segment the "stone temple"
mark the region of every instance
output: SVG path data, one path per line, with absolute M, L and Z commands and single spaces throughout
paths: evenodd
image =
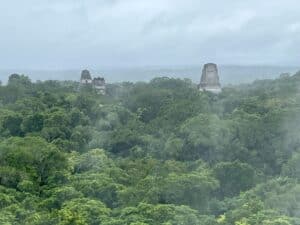
M 217 65 L 213 63 L 209 63 L 204 65 L 202 72 L 201 80 L 199 86 L 199 90 L 202 91 L 208 91 L 216 94 L 222 92 L 221 87 L 219 79 L 218 70 Z
M 90 72 L 88 70 L 84 70 L 81 72 L 81 76 L 80 83 L 83 84 L 92 84 L 92 78 Z
M 80 83 L 82 87 L 86 86 L 94 88 L 97 92 L 99 94 L 105 95 L 106 93 L 106 86 L 105 79 L 102 77 L 97 77 L 93 79 L 89 71 L 87 70 L 83 70 L 81 73 Z

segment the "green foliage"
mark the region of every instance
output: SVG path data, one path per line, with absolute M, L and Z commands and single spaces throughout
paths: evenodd
M 0 224 L 15 225 L 159 225 L 300 225 L 300 155 L 300 99 L 299 95 L 300 73 L 286 79 L 256 81 L 252 84 L 226 87 L 220 95 L 198 91 L 195 84 L 186 79 L 156 78 L 149 82 L 108 84 L 106 96 L 98 95 L 93 89 L 80 87 L 77 82 L 59 81 L 31 82 L 27 76 L 15 74 L 11 75 L 7 85 L 0 85 Z
M 65 155 L 59 151 L 56 147 L 47 143 L 44 139 L 33 137 L 27 137 L 23 138 L 10 138 L 0 143 L 0 152 L 1 156 L 0 160 L 1 170 L 0 184 L 22 190 L 29 188 L 30 190 L 39 188 L 44 185 L 48 185 L 54 182 L 54 183 L 61 182 L 64 178 L 63 171 L 67 164 Z
M 254 186 L 255 184 L 255 171 L 252 167 L 245 163 L 241 163 L 237 161 L 236 161 L 232 163 L 230 162 L 223 162 L 216 164 L 214 168 L 214 172 L 216 177 L 220 182 L 220 196 L 229 197 L 240 194 L 240 192 L 248 190 Z
M 87 224 L 94 225 L 103 224 L 104 221 L 107 220 L 110 213 L 110 210 L 107 208 L 105 206 L 101 201 L 92 200 L 84 198 L 77 198 L 79 199 L 75 199 L 68 201 L 65 202 L 62 207 L 58 212 L 59 221 L 58 225 L 83 225 Z

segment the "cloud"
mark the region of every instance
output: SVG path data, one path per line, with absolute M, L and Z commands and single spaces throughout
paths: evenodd
M 81 0 L 29 0 L 25 1 L 9 0 L 2 2 L 2 12 L 0 16 L 0 27 L 1 31 L 0 42 L 0 68 L 79 68 L 83 66 L 98 68 L 105 66 L 175 65 L 192 64 L 200 64 L 207 61 L 213 61 L 223 64 L 298 64 L 300 48 L 300 16 L 299 12 L 300 4 L 297 0 L 275 0 L 271 2 L 255 0 L 238 1 L 234 0 L 185 0 Z

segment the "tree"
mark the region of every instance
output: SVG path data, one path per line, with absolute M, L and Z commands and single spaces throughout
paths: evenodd
M 65 155 L 59 151 L 56 147 L 48 143 L 44 140 L 40 138 L 36 137 L 27 137 L 23 138 L 10 138 L 0 143 L 0 164 L 2 169 L 6 167 L 16 171 L 21 177 L 17 185 L 24 184 L 25 180 L 32 183 L 33 187 L 39 188 L 45 185 L 57 184 L 63 181 L 64 177 L 65 170 L 67 167 L 67 163 Z M 0 184 L 3 184 L 3 180 L 6 180 L 9 174 L 1 174 L 0 180 Z
M 65 202 L 63 205 L 61 209 L 58 213 L 59 219 L 59 225 L 95 225 L 104 224 L 104 222 L 108 220 L 110 214 L 110 210 L 107 208 L 105 206 L 102 202 L 85 198 L 77 198 L 79 199 L 75 199 Z
M 23 121 L 22 126 L 23 130 L 25 133 L 34 132 L 39 132 L 43 129 L 44 123 L 44 116 L 42 114 L 36 113 L 35 114 L 27 116 Z
M 5 117 L 4 118 L 2 123 L 3 123 L 2 127 L 3 125 L 4 130 L 7 130 L 11 136 L 21 136 L 22 134 L 21 124 L 23 119 L 21 116 L 15 113 L 11 113 L 13 114 L 8 115 Z
M 198 115 L 187 120 L 181 125 L 180 130 L 181 138 L 185 140 L 185 144 L 183 153 L 180 158 L 187 159 L 197 159 L 201 158 L 210 162 L 214 162 L 221 161 L 226 157 L 226 150 L 230 147 L 231 141 L 233 138 L 233 133 L 230 121 L 222 120 L 216 115 L 202 114 Z
M 254 186 L 255 184 L 255 170 L 249 165 L 245 163 L 241 163 L 237 161 L 233 162 L 222 162 L 215 165 L 214 169 L 214 173 L 216 177 L 220 182 L 220 187 L 219 191 L 220 197 L 224 198 L 225 197 L 232 197 L 236 195 L 240 194 L 240 192 L 248 190 Z

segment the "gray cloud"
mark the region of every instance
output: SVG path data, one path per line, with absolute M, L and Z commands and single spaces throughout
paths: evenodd
M 232 0 L 150 0 L 32 0 L 23 1 L 17 0 L 9 0 L 1 2 L 0 27 L 0 68 L 11 68 L 62 69 L 87 67 L 98 68 L 106 66 L 178 65 L 191 64 L 201 64 L 208 61 L 213 61 L 223 64 L 279 64 L 284 65 L 299 64 L 300 48 L 300 3 L 296 0 L 275 0 L 271 1 L 251 0 L 240 1 Z

